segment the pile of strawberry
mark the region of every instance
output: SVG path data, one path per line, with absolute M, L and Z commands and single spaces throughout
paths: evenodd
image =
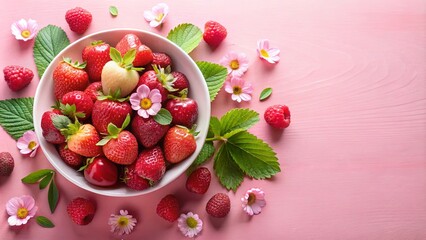
M 198 114 L 197 102 L 188 97 L 189 83 L 184 73 L 174 71 L 171 57 L 165 53 L 153 51 L 134 34 L 127 34 L 113 47 L 102 41 L 94 42 L 82 50 L 83 64 L 66 58 L 56 66 L 53 73 L 54 93 L 57 103 L 51 110 L 44 112 L 41 122 L 42 133 L 46 141 L 56 145 L 60 157 L 69 166 L 84 172 L 85 179 L 93 185 L 105 187 L 118 186 L 121 181 L 130 188 L 136 190 L 146 189 L 160 181 L 168 169 L 192 155 L 196 148 L 194 129 Z M 161 110 L 170 113 L 172 120 L 167 123 L 156 120 L 155 115 L 150 113 L 153 102 L 149 95 L 143 98 L 135 105 L 130 103 L 129 99 L 131 95 L 141 91 L 141 88 L 149 89 L 151 93 L 155 91 L 161 93 Z M 139 114 L 139 109 L 146 110 L 145 114 Z

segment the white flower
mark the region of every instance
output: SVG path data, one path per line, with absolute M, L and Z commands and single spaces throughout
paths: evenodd
M 258 46 L 257 51 L 260 58 L 263 59 L 272 64 L 279 62 L 280 58 L 279 56 L 280 52 L 281 51 L 277 48 L 270 48 L 269 45 L 269 40 L 265 39 L 263 39 L 258 41 L 257 46 Z
M 195 237 L 198 233 L 202 231 L 203 223 L 202 221 L 197 214 L 193 214 L 192 212 L 188 212 L 187 214 L 181 214 L 178 220 L 178 227 L 184 236 L 191 237 L 189 238 Z
M 262 209 L 266 204 L 265 197 L 264 199 L 265 194 L 261 189 L 257 188 L 253 188 L 249 190 L 248 190 L 245 195 L 241 198 L 243 210 L 250 216 L 260 214 Z
M 35 132 L 31 130 L 30 130 L 26 132 L 25 132 L 22 137 L 17 140 L 17 146 L 20 150 L 20 153 L 25 155 L 29 154 L 30 157 L 35 157 L 37 150 L 39 146 Z
M 15 22 L 11 25 L 11 30 L 16 39 L 19 40 L 27 41 L 32 39 L 35 37 L 38 30 L 38 25 L 36 21 L 32 19 L 28 19 L 28 21 L 24 19 L 20 19 L 19 21 Z
M 231 76 L 225 83 L 225 91 L 228 93 L 232 94 L 231 96 L 232 100 L 239 102 L 244 101 L 250 101 L 251 99 L 251 95 L 253 91 L 253 88 L 251 84 L 245 81 L 241 78 L 236 76 Z
M 241 77 L 248 69 L 249 65 L 249 61 L 247 56 L 243 53 L 239 53 L 232 51 L 231 51 L 225 55 L 220 61 L 220 64 L 226 67 L 229 75 Z
M 120 215 L 111 214 L 108 223 L 111 227 L 111 232 L 118 234 L 118 235 L 129 234 L 131 233 L 137 222 L 137 220 L 131 215 L 129 215 L 127 210 L 120 210 Z
M 11 198 L 6 204 L 6 209 L 7 213 L 11 216 L 8 219 L 8 224 L 11 226 L 19 226 L 27 223 L 30 218 L 34 217 L 37 211 L 38 207 L 36 206 L 35 205 L 35 201 L 33 197 L 28 195 L 23 195 L 25 196 Z
M 146 10 L 145 12 L 144 10 L 144 17 L 146 21 L 148 21 L 151 27 L 156 27 L 162 24 L 164 21 L 169 12 L 169 8 L 167 4 L 163 3 L 159 3 L 153 7 L 151 11 Z

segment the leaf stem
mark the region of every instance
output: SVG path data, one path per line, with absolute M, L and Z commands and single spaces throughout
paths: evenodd
M 227 139 L 222 136 L 217 136 L 210 138 L 206 138 L 205 142 L 206 140 L 206 142 L 213 141 L 227 141 Z

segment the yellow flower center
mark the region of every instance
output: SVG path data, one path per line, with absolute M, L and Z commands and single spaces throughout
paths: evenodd
M 260 52 L 261 56 L 262 56 L 266 58 L 270 57 L 269 56 L 269 53 L 265 50 L 263 49 L 262 48 Z
M 36 147 L 37 143 L 34 141 L 30 141 L 28 144 L 28 148 L 32 150 Z
M 31 33 L 29 30 L 25 30 L 21 32 L 21 36 L 25 38 L 26 38 L 30 37 Z
M 129 221 L 127 217 L 122 216 L 122 217 L 119 218 L 117 222 L 117 224 L 121 227 L 126 227 L 128 225 Z
M 252 205 L 254 202 L 255 204 L 256 198 L 255 194 L 251 193 L 249 193 L 248 202 L 247 204 L 250 205 Z
M 198 223 L 197 220 L 196 220 L 192 217 L 190 217 L 186 219 L 187 226 L 191 228 L 195 228 L 196 227 Z
M 154 19 L 159 22 L 163 19 L 164 15 L 165 14 L 161 13 L 158 15 L 156 15 L 158 16 Z
M 242 91 L 241 87 L 238 86 L 234 86 L 233 89 L 233 94 L 238 95 L 239 95 L 243 92 Z
M 17 217 L 21 219 L 23 219 L 27 217 L 29 212 L 27 212 L 29 211 L 25 208 L 22 207 L 18 209 L 17 213 Z
M 238 69 L 239 67 L 239 62 L 236 60 L 232 60 L 229 65 L 230 65 L 231 69 L 234 70 Z
M 145 110 L 149 109 L 152 105 L 152 101 L 148 98 L 144 98 L 142 99 L 141 99 L 140 103 L 140 107 Z

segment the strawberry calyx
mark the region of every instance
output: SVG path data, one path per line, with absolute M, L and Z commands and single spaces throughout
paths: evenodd
M 134 48 L 131 49 L 124 54 L 124 56 L 121 56 L 121 53 L 115 48 L 111 47 L 110 50 L 110 55 L 111 59 L 115 62 L 121 67 L 129 71 L 130 70 L 141 71 L 145 69 L 141 67 L 135 67 L 133 66 L 133 62 L 136 56 L 136 49 Z
M 173 88 L 174 83 L 176 80 L 176 79 L 171 73 L 171 67 L 170 65 L 165 68 L 163 68 L 155 64 L 152 65 L 154 71 L 155 71 L 157 78 L 164 88 L 170 92 L 176 91 L 178 89 Z
M 95 157 L 87 158 L 86 161 L 85 165 L 81 166 L 77 171 L 82 171 L 86 169 L 93 161 L 97 156 Z
M 91 46 L 95 46 L 100 45 L 104 43 L 104 41 L 100 40 L 96 40 L 92 42 L 91 41 Z
M 76 105 L 74 104 L 71 105 L 67 103 L 68 104 L 59 103 L 59 111 L 60 109 L 62 113 L 72 119 L 77 118 L 85 118 L 85 113 L 81 112 L 77 112 L 76 109 Z
M 199 133 L 199 131 L 196 131 L 197 126 L 198 125 L 194 124 L 193 125 L 190 130 L 189 128 L 188 128 L 182 125 L 175 125 L 175 127 L 181 128 L 188 132 L 190 134 L 194 136 L 195 138 Z
M 122 98 L 121 95 L 121 90 L 119 87 L 116 91 L 107 95 L 100 91 L 98 93 L 97 99 L 102 101 L 103 100 L 109 100 L 121 102 L 129 101 L 130 96 L 129 96 Z
M 53 124 L 55 128 L 59 130 L 67 128 L 70 123 L 71 125 L 71 120 L 66 116 L 57 114 L 51 118 Z
M 178 94 L 168 94 L 167 98 L 170 99 L 182 99 L 187 98 L 188 92 L 188 88 L 185 88 L 180 91 L 176 93 Z
M 127 115 L 120 129 L 115 124 L 111 123 L 109 123 L 107 127 L 108 135 L 106 136 L 102 139 L 95 145 L 99 146 L 103 146 L 107 143 L 112 139 L 117 139 L 120 132 L 121 132 L 129 125 L 131 118 L 130 119 L 130 114 L 127 114 Z
M 81 127 L 82 127 L 81 123 L 79 122 L 77 118 L 76 118 L 74 123 L 69 123 L 66 128 L 64 128 L 60 129 L 61 134 L 64 135 L 67 140 L 68 141 L 71 136 L 74 135 L 79 132 Z
M 71 58 L 63 58 L 63 61 L 68 64 L 74 68 L 79 69 L 84 69 L 86 66 L 86 62 L 80 63 L 77 61 L 73 62 Z

